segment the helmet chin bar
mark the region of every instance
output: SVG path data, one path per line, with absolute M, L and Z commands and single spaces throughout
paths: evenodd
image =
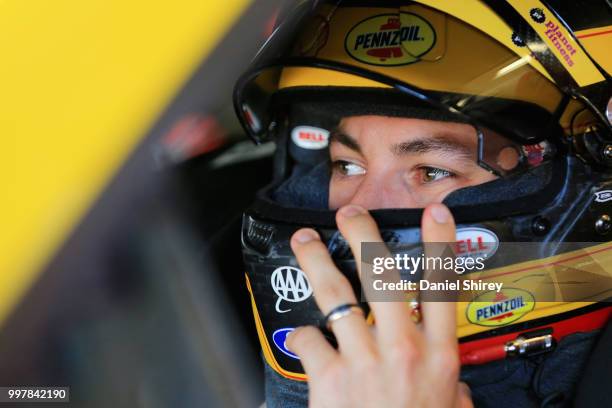
M 359 276 L 356 271 L 356 262 L 348 245 L 335 226 L 333 211 L 315 211 L 275 206 L 262 196 L 244 215 L 242 230 L 243 253 L 251 295 L 259 324 L 260 338 L 274 339 L 275 332 L 308 324 L 323 327 L 324 317 L 309 294 L 308 287 L 301 287 L 291 293 L 307 294 L 299 298 L 286 296 L 277 288 L 290 282 L 301 282 L 299 265 L 290 248 L 289 241 L 292 234 L 303 226 L 316 228 L 338 268 L 350 281 L 359 300 L 361 292 Z M 537 254 L 540 259 L 562 253 L 554 243 L 571 242 L 606 242 L 611 229 L 601 229 L 601 213 L 610 212 L 612 200 L 606 203 L 596 201 L 589 192 L 612 189 L 612 181 L 598 181 L 593 179 L 584 163 L 569 155 L 563 160 L 557 160 L 550 173 L 554 175 L 548 185 L 538 193 L 516 198 L 494 194 L 503 201 L 493 204 L 449 206 L 457 222 L 458 231 L 485 230 L 502 242 L 522 242 L 545 243 Z M 419 243 L 421 239 L 419 224 L 420 210 L 408 209 L 404 210 L 376 210 L 370 211 L 380 228 L 383 241 L 391 243 Z M 290 373 L 304 373 L 298 360 L 286 356 L 282 351 L 273 346 L 268 349 L 281 369 Z M 582 209 L 580 217 L 573 224 L 565 221 L 577 208 Z M 497 335 L 492 331 L 480 333 L 484 337 Z M 511 264 L 529 260 L 525 259 L 510 259 Z M 502 262 L 499 258 L 492 257 L 491 262 Z M 323 332 L 333 341 L 333 334 Z M 530 327 L 527 322 L 523 330 Z

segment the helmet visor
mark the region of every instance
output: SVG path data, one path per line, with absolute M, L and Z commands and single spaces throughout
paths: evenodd
M 559 132 L 559 116 L 566 103 L 561 92 L 546 76 L 527 51 L 520 54 L 474 27 L 443 12 L 412 2 L 375 2 L 376 7 L 362 7 L 363 2 L 345 1 L 298 2 L 255 58 L 252 69 L 240 79 L 235 92 L 235 107 L 244 126 L 255 140 L 264 141 L 270 138 L 270 128 L 275 126 L 273 95 L 282 90 L 309 87 L 366 87 L 395 89 L 441 110 L 457 114 L 480 126 L 521 144 L 534 144 Z

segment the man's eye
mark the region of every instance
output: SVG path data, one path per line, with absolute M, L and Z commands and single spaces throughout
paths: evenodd
M 362 167 L 354 163 L 342 160 L 338 160 L 333 162 L 333 166 L 334 170 L 338 172 L 344 176 L 348 176 L 361 175 L 366 173 L 366 170 Z
M 447 170 L 442 169 L 433 167 L 426 167 L 421 167 L 422 177 L 422 183 L 429 183 L 443 179 L 449 177 L 454 177 L 455 174 Z

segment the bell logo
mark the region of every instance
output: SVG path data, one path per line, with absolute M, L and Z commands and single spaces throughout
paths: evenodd
M 494 255 L 499 246 L 499 239 L 495 233 L 487 229 L 475 227 L 468 227 L 466 228 L 459 228 L 456 233 L 457 239 L 455 246 L 455 253 L 457 257 L 479 257 L 488 258 Z
M 413 13 L 403 12 L 399 14 L 385 14 L 374 16 L 360 22 L 351 29 L 345 39 L 345 50 L 350 56 L 359 61 L 371 65 L 392 66 L 405 65 L 419 61 L 419 57 L 425 54 L 434 47 L 436 39 L 436 34 L 432 25 L 422 17 Z
M 310 126 L 298 126 L 292 129 L 291 135 L 293 142 L 299 147 L 310 150 L 318 150 L 327 147 L 329 136 L 329 131 L 321 128 Z
M 298 136 L 300 140 L 306 140 L 319 142 L 325 140 L 324 136 L 320 133 L 300 132 Z
M 312 289 L 304 272 L 297 268 L 289 266 L 281 266 L 274 270 L 271 277 L 271 284 L 274 291 L 278 297 L 275 308 L 278 313 L 285 313 L 290 311 L 292 309 L 281 310 L 280 305 L 282 300 L 295 303 L 303 301 L 310 297 L 312 294 Z

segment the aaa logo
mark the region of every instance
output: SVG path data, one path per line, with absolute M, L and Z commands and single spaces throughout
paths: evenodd
M 285 313 L 290 311 L 291 309 L 282 310 L 280 307 L 280 303 L 284 300 L 288 302 L 296 303 L 305 300 L 312 295 L 312 289 L 304 272 L 297 268 L 289 266 L 281 266 L 274 270 L 271 277 L 271 284 L 274 291 L 278 297 L 276 304 L 276 311 L 279 313 Z

